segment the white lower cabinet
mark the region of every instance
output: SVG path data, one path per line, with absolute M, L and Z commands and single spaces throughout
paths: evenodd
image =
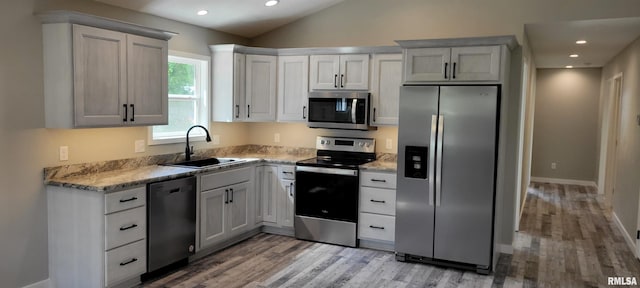
M 145 273 L 147 268 L 146 225 L 146 185 L 107 194 L 70 188 L 47 186 L 47 198 L 49 226 L 49 256 L 50 278 L 53 287 L 99 287 L 132 286 L 139 282 L 139 276 Z
M 293 228 L 294 203 L 295 191 L 295 177 L 293 165 L 261 165 L 256 168 L 257 183 L 256 188 L 260 192 L 256 193 L 260 199 L 255 202 L 262 202 L 262 205 L 258 205 L 254 208 L 256 217 L 255 222 L 268 226 L 282 228 Z
M 253 193 L 253 167 L 249 167 L 220 172 L 214 172 L 200 177 L 200 225 L 199 229 L 200 245 L 199 250 L 209 247 L 231 237 L 244 233 L 254 227 L 250 220 L 252 217 L 251 209 L 253 201 L 252 197 Z
M 360 198 L 359 211 L 358 238 L 362 247 L 366 247 L 392 251 L 394 247 L 395 235 L 396 183 L 396 176 L 394 173 L 363 171 L 360 177 Z

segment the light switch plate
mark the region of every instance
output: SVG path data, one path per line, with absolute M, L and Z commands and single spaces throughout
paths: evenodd
M 275 133 L 274 136 L 274 141 L 275 143 L 279 143 L 281 139 L 280 138 L 280 133 Z
M 62 161 L 68 161 L 68 160 L 69 155 L 68 146 L 60 146 L 59 149 L 59 160 Z
M 134 149 L 135 153 L 140 153 L 145 152 L 145 140 L 136 140 L 134 143 L 135 148 Z
M 220 135 L 213 135 L 212 138 L 212 144 L 215 145 L 219 145 L 220 143 Z
M 389 150 L 392 149 L 393 149 L 393 144 L 392 139 L 388 138 L 387 137 L 386 142 L 385 148 Z

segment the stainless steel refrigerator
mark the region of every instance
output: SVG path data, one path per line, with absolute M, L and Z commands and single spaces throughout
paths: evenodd
M 397 260 L 418 261 L 473 269 L 480 273 L 489 273 L 491 268 L 493 245 L 493 228 L 496 168 L 499 95 L 499 86 L 401 86 L 399 110 L 397 197 L 395 245 Z

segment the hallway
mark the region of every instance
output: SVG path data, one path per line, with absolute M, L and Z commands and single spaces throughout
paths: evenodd
M 533 183 L 530 187 L 521 224 L 521 231 L 516 234 L 513 255 L 502 255 L 497 270 L 487 277 L 471 272 L 419 264 L 396 262 L 393 253 L 366 249 L 357 249 L 298 240 L 293 238 L 266 234 L 260 234 L 225 250 L 197 261 L 184 268 L 156 281 L 145 283 L 144 287 L 345 287 L 607 287 L 607 276 L 631 276 L 640 277 L 640 264 L 626 244 L 623 237 L 611 219 L 610 211 L 605 208 L 602 197 L 591 187 L 542 183 Z
M 576 185 L 565 185 L 533 182 L 530 186 L 520 225 L 520 232 L 516 233 L 513 255 L 506 258 L 512 258 L 506 274 L 505 287 L 521 283 L 526 287 L 534 286 L 571 287 L 607 286 L 607 277 L 616 276 L 631 276 L 640 277 L 640 263 L 634 256 L 624 239 L 622 233 L 615 224 L 610 209 L 605 206 L 603 196 L 597 194 L 596 188 Z M 501 275 L 501 271 L 497 271 L 496 275 Z M 504 264 L 500 269 L 505 269 Z

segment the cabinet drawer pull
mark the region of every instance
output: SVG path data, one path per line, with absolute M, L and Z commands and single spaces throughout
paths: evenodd
M 136 224 L 130 224 L 132 225 L 120 227 L 120 231 L 123 231 L 131 229 L 138 227 L 138 225 Z
M 374 178 L 370 180 L 373 182 L 377 182 L 386 183 L 386 180 L 384 179 L 376 179 Z
M 377 203 L 381 203 L 383 204 L 387 202 L 383 200 L 378 200 L 370 199 L 371 202 Z
M 179 192 L 182 190 L 179 188 L 174 188 L 175 189 L 171 189 L 169 192 L 170 194 Z
M 381 226 L 379 226 L 369 225 L 370 228 L 384 230 L 385 228 Z
M 123 122 L 127 122 L 128 112 L 128 108 L 127 104 L 123 104 L 124 109 L 124 113 Z
M 281 173 L 286 174 L 293 174 L 293 172 L 289 171 L 284 171 Z
M 120 266 L 124 266 L 137 261 L 138 260 L 137 258 L 133 258 L 127 261 L 123 262 L 120 263 Z
M 132 197 L 128 199 L 123 199 L 119 200 L 120 203 L 124 203 L 136 200 L 139 198 L 136 197 Z

